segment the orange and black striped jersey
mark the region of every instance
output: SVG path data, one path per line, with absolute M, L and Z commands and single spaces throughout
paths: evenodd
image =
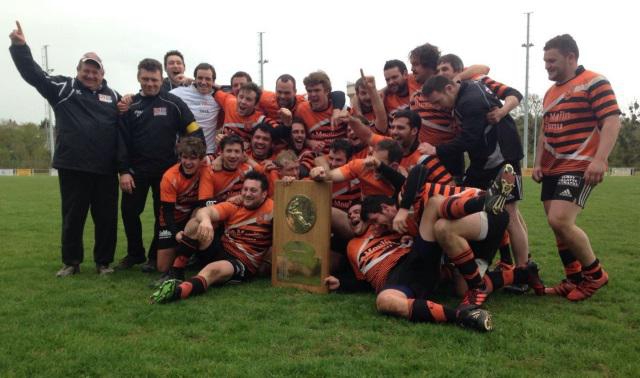
M 246 144 L 250 143 L 252 131 L 258 124 L 263 123 L 276 127 L 277 123 L 270 118 L 266 117 L 261 111 L 255 110 L 250 116 L 241 116 L 237 110 L 237 98 L 231 94 L 219 90 L 215 92 L 214 97 L 224 110 L 224 119 L 222 128 L 222 132 L 227 135 L 231 134 L 235 134 L 241 137 Z
M 331 104 L 326 110 L 318 112 L 312 110 L 310 105 L 307 101 L 299 105 L 295 115 L 303 120 L 310 140 L 320 141 L 324 142 L 324 147 L 322 152 L 326 155 L 329 151 L 329 146 L 334 140 L 347 137 L 347 124 L 345 123 L 341 124 L 336 127 L 332 127 L 331 120 L 334 108 Z
M 523 97 L 521 93 L 515 89 L 492 79 L 486 75 L 477 75 L 471 79 L 482 83 L 494 93 L 499 99 L 504 101 L 508 96 L 515 96 L 520 102 Z
M 389 183 L 374 169 L 367 168 L 364 163 L 364 159 L 354 159 L 349 162 L 338 169 L 346 180 L 352 180 L 357 178 L 360 181 L 362 196 L 380 195 L 393 196 L 395 191 L 393 185 Z
M 267 91 L 263 91 L 261 95 L 260 100 L 258 104 L 259 110 L 269 118 L 273 120 L 279 120 L 280 118 L 278 113 L 281 108 L 277 101 L 277 96 L 275 92 Z M 293 109 L 290 109 L 293 115 L 300 103 L 306 102 L 305 96 L 298 94 L 295 98 L 295 103 Z
M 413 201 L 412 208 L 415 219 L 419 220 L 421 219 L 423 210 L 430 198 L 436 195 L 440 195 L 446 197 L 457 195 L 464 195 L 477 194 L 480 189 L 461 187 L 463 186 L 457 186 L 445 185 L 427 182 L 427 183 L 418 188 L 418 192 Z
M 160 200 L 164 203 L 171 203 L 175 204 L 173 214 L 173 221 L 178 224 L 187 220 L 190 216 L 193 210 L 199 206 L 201 202 L 213 198 L 214 191 L 211 173 L 211 169 L 207 164 L 202 164 L 197 172 L 189 177 L 184 174 L 181 168 L 181 164 L 177 163 L 166 171 L 163 175 L 160 185 Z M 167 226 L 164 213 L 164 207 L 160 206 L 160 225 Z
M 265 253 L 269 250 L 272 245 L 273 200 L 267 198 L 259 208 L 250 210 L 232 203 L 228 202 L 212 205 L 219 215 L 219 220 L 224 222 L 224 233 L 221 239 L 224 250 L 242 262 L 251 273 L 255 274 L 257 270 L 262 263 Z
M 421 92 L 415 92 L 411 98 L 410 109 L 418 113 L 422 119 L 422 123 L 419 134 L 419 138 L 420 142 L 426 142 L 435 146 L 449 142 L 455 138 L 458 130 L 451 110 L 444 110 L 428 102 L 425 97 Z
M 357 178 L 340 182 L 333 182 L 332 187 L 332 206 L 346 212 L 355 202 L 361 201 L 362 197 L 360 183 Z
M 225 201 L 229 198 L 240 194 L 244 180 L 244 176 L 253 169 L 248 163 L 242 163 L 234 170 L 227 170 L 223 169 L 219 171 L 212 171 L 211 178 L 213 183 L 214 193 L 213 198 L 216 203 L 220 203 Z
M 315 165 L 315 153 L 311 149 L 307 147 L 303 147 L 301 151 L 296 151 L 292 149 L 293 153 L 294 151 L 298 157 L 299 164 L 307 170 L 307 172 L 311 170 Z
M 597 152 L 600 140 L 600 132 L 605 118 L 621 114 L 612 88 L 608 80 L 603 76 L 594 72 L 585 70 L 581 65 L 576 72 L 576 76 L 565 83 L 552 86 L 545 95 L 543 102 L 543 117 L 544 149 L 541 159 L 542 172 L 546 175 L 555 175 L 572 172 L 584 172 Z
M 416 162 L 417 163 L 413 165 L 419 164 L 427 169 L 427 182 L 442 184 L 448 184 L 452 182 L 453 178 L 449 172 L 437 156 L 433 155 L 420 155 Z M 412 166 L 406 169 L 409 170 L 414 166 Z
M 384 92 L 383 103 L 390 123 L 396 113 L 401 110 L 409 109 L 412 96 L 414 93 L 420 91 L 422 86 L 415 80 L 415 76 L 413 74 L 409 74 L 407 80 L 407 86 L 408 86 L 406 94 L 402 95 L 395 93 L 390 93 L 387 91 Z
M 347 247 L 347 257 L 357 278 L 366 281 L 378 292 L 383 288 L 387 280 L 389 273 L 403 256 L 411 252 L 411 247 L 401 243 L 402 235 L 395 233 L 390 233 L 379 236 L 375 236 L 370 230 L 363 235 L 350 240 Z

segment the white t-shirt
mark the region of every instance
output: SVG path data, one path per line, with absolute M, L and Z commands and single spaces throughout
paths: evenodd
M 192 84 L 191 86 L 177 87 L 169 92 L 181 98 L 188 106 L 194 115 L 196 121 L 202 129 L 204 134 L 207 147 L 207 154 L 215 153 L 216 149 L 216 127 L 221 109 L 220 105 L 216 102 L 211 93 L 207 94 L 201 94 Z

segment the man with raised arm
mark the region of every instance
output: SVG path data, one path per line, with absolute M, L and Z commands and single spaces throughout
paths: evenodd
M 101 60 L 95 52 L 85 53 L 79 60 L 75 77 L 51 76 L 34 61 L 20 23 L 16 21 L 16 27 L 9 36 L 11 43 L 9 50 L 20 75 L 42 95 L 53 108 L 56 119 L 56 131 L 55 150 L 52 166 L 57 169 L 61 199 L 62 219 L 61 249 L 63 266 L 57 273 L 58 278 L 78 273 L 84 256 L 83 239 L 84 224 L 90 208 L 95 228 L 94 260 L 98 274 L 109 274 L 114 271 L 108 266 L 113 261 L 116 245 L 117 223 L 118 183 L 116 164 L 116 157 L 118 134 L 118 108 L 119 94 L 110 88 L 104 78 L 104 68 Z

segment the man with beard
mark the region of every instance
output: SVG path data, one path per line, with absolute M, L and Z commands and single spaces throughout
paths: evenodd
M 384 135 L 388 134 L 388 123 L 387 116 L 382 99 L 376 88 L 375 80 L 373 76 L 365 76 L 363 70 L 360 68 L 361 77 L 356 81 L 355 86 L 356 95 L 352 110 L 352 114 L 362 116 L 367 122 L 373 132 L 377 134 Z
M 303 121 L 298 118 L 294 118 L 291 125 L 291 135 L 289 144 L 289 148 L 298 156 L 298 160 L 300 164 L 300 177 L 307 177 L 309 172 L 314 166 L 314 161 L 315 153 L 308 147 L 306 145 L 307 136 L 306 131 L 306 127 Z
M 386 87 L 383 92 L 384 98 L 384 106 L 389 118 L 388 121 L 391 122 L 395 113 L 400 110 L 409 108 L 410 99 L 412 94 L 420 89 L 420 84 L 416 81 L 414 77 L 409 75 L 405 62 L 395 59 L 386 62 L 383 69 L 386 83 Z
M 226 202 L 209 206 L 198 211 L 195 218 L 191 219 L 185 228 L 183 238 L 183 246 L 191 245 L 192 249 L 209 249 L 213 255 L 213 261 L 207 265 L 195 276 L 184 282 L 175 279 L 167 280 L 150 296 L 151 303 L 164 303 L 184 299 L 204 293 L 210 285 L 221 285 L 231 281 L 240 282 L 247 281 L 255 275 L 272 243 L 273 201 L 267 196 L 268 182 L 265 176 L 256 172 L 251 172 L 246 175 L 241 194 L 241 204 Z M 214 239 L 214 225 L 217 221 L 224 223 L 224 233 L 220 239 Z
M 168 92 L 176 88 L 183 86 L 189 86 L 193 81 L 193 79 L 186 77 L 184 74 L 186 68 L 183 55 L 178 50 L 171 50 L 166 53 L 164 57 L 164 68 L 168 76 L 163 80 L 161 89 L 166 92 Z
M 259 123 L 254 129 L 252 134 L 249 149 L 245 152 L 249 163 L 261 163 L 266 160 L 274 160 L 275 155 L 273 147 L 274 131 L 273 127 L 264 123 Z
M 148 252 L 149 262 L 143 267 L 145 271 L 155 271 L 160 201 L 160 183 L 163 173 L 176 162 L 175 147 L 177 135 L 190 135 L 205 139 L 189 108 L 179 97 L 161 90 L 162 76 L 162 65 L 154 59 L 143 59 L 138 66 L 138 80 L 141 86 L 141 91 L 133 97 L 127 111 L 122 117 L 123 124 L 120 130 L 120 139 L 118 145 L 118 169 L 120 173 L 120 186 L 123 193 L 121 205 L 122 217 L 128 244 L 127 253 L 116 268 L 127 269 L 145 261 L 145 251 L 142 239 L 142 227 L 140 216 L 144 210 L 149 189 L 152 191 L 155 222 L 154 227 L 154 237 Z
M 195 80 L 192 86 L 183 86 L 173 89 L 171 93 L 181 98 L 187 105 L 194 115 L 197 122 L 202 129 L 205 137 L 206 147 L 206 153 L 210 155 L 216 153 L 216 134 L 219 116 L 221 109 L 219 104 L 212 96 L 216 78 L 216 72 L 213 66 L 207 63 L 202 63 L 195 67 L 194 74 Z

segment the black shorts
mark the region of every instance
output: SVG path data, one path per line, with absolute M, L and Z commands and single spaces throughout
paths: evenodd
M 484 260 L 490 265 L 499 247 L 509 222 L 509 216 L 507 212 L 503 212 L 498 214 L 489 213 L 485 213 L 487 216 L 487 223 L 488 225 L 486 237 L 482 240 L 472 240 L 468 242 L 474 254 L 474 258 L 480 258 Z
M 442 251 L 440 247 L 435 248 L 431 247 L 418 235 L 414 240 L 411 251 L 402 257 L 390 271 L 385 284 L 381 291 L 387 289 L 393 289 L 401 291 L 410 298 L 419 298 L 423 299 L 429 297 L 436 287 L 440 277 L 440 267 Z
M 160 225 L 158 232 L 157 247 L 159 249 L 168 249 L 175 248 L 178 244 L 172 231 L 168 228 L 166 226 Z M 186 219 L 184 222 L 178 223 L 176 229 L 180 231 L 184 229 L 189 219 Z
M 245 282 L 254 276 L 248 268 L 237 258 L 225 251 L 221 242 L 221 238 L 214 238 L 214 240 L 208 249 L 202 252 L 206 255 L 206 263 L 210 263 L 218 261 L 227 261 L 234 267 L 234 274 L 225 282 L 220 284 L 231 283 L 236 283 Z
M 508 163 L 513 166 L 516 174 L 516 180 L 514 189 L 507 198 L 506 203 L 510 203 L 521 200 L 524 198 L 521 167 L 519 162 L 506 162 L 495 168 L 484 170 L 478 170 L 470 168 L 466 171 L 463 186 L 476 188 L 486 190 L 491 186 L 494 180 L 504 165 Z
M 551 176 L 544 176 L 542 182 L 541 197 L 541 201 L 554 200 L 561 200 L 575 203 L 583 209 L 593 187 L 584 183 L 583 173 L 568 173 L 563 175 Z

